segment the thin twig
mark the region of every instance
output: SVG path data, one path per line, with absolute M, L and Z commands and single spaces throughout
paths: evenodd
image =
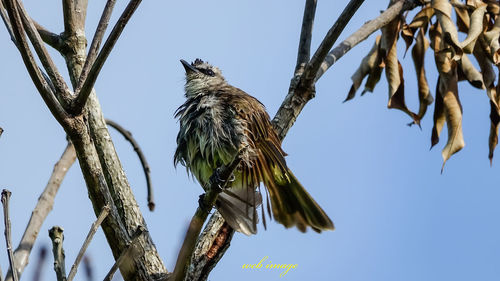
M 53 226 L 49 231 L 49 236 L 52 241 L 53 248 L 54 262 L 54 268 L 56 275 L 58 281 L 66 281 L 65 264 L 65 255 L 63 247 L 64 234 L 63 233 L 64 229 L 58 226 Z
M 109 36 L 103 46 L 91 68 L 87 76 L 80 78 L 84 81 L 80 90 L 75 92 L 76 97 L 72 106 L 72 112 L 75 114 L 79 114 L 83 108 L 91 92 L 97 78 L 106 60 L 126 25 L 142 0 L 131 0 L 113 28 Z
M 26 11 L 23 5 L 17 0 L 16 1 L 17 7 L 24 27 L 27 34 L 40 60 L 50 79 L 56 90 L 55 93 L 57 98 L 58 97 L 64 108 L 67 108 L 72 98 L 72 95 L 67 84 L 65 82 L 51 58 L 35 25 L 31 20 Z
M 99 216 L 96 221 L 92 224 L 91 228 L 77 256 L 73 265 L 72 266 L 67 278 L 67 281 L 69 281 L 73 280 L 73 279 L 76 274 L 78 266 L 83 257 L 83 256 L 91 241 L 94 235 L 97 231 L 103 221 L 107 216 L 109 214 L 110 208 L 107 204 L 106 206 L 104 206 Z
M 11 223 L 9 213 L 9 201 L 11 194 L 10 190 L 4 189 L 2 190 L 1 196 L 2 206 L 3 204 L 4 219 L 5 231 L 4 231 L 9 262 L 10 268 L 10 270 L 13 270 L 13 280 L 15 281 L 19 281 L 18 277 L 17 272 L 14 271 L 15 267 L 15 262 L 14 258 L 13 251 L 11 236 Z
M 309 88 L 313 83 L 321 64 L 324 60 L 326 56 L 342 32 L 347 24 L 358 9 L 365 0 L 351 0 L 347 5 L 332 27 L 330 29 L 318 48 L 309 62 L 306 66 L 301 81 L 302 86 Z
M 155 205 L 152 185 L 150 168 L 147 162 L 146 158 L 143 153 L 142 150 L 137 142 L 133 137 L 131 132 L 127 130 L 115 122 L 109 119 L 106 119 L 106 124 L 112 127 L 117 130 L 121 134 L 122 134 L 124 138 L 130 142 L 134 150 L 137 154 L 140 160 L 146 178 L 147 186 L 147 195 L 148 207 L 150 211 L 154 211 Z
M 55 165 L 52 173 L 45 188 L 41 194 L 35 207 L 19 244 L 14 253 L 16 264 L 16 272 L 20 277 L 28 263 L 30 255 L 43 223 L 53 207 L 55 197 L 67 172 L 75 161 L 76 157 L 75 149 L 69 141 L 62 155 L 59 160 Z M 12 281 L 12 273 L 10 270 L 7 274 L 6 281 Z
M 14 35 L 11 24 L 10 25 L 10 20 L 6 13 L 5 9 L 3 5 L 3 1 L 1 0 L 0 1 L 0 16 L 2 19 L 10 36 L 12 42 L 17 46 L 18 46 L 17 42 Z
M 103 280 L 104 281 L 111 281 L 114 275 L 118 268 L 120 268 L 121 264 L 131 256 L 135 247 L 135 245 L 139 239 L 139 237 L 147 230 L 142 226 L 140 224 L 134 233 L 131 238 L 131 241 L 127 247 L 120 255 L 118 259 L 116 259 L 115 263 L 109 271 L 108 273 Z
M 82 85 L 88 74 L 90 68 L 94 63 L 103 37 L 108 25 L 116 0 L 107 0 L 107 2 L 104 9 L 97 27 L 94 36 L 83 68 L 81 72 L 80 77 L 77 84 L 76 91 L 77 93 L 81 89 Z
M 370 35 L 384 26 L 405 11 L 411 10 L 418 6 L 418 0 L 401 0 L 396 2 L 387 9 L 376 18 L 366 23 L 360 28 L 337 46 L 329 52 L 325 59 L 321 64 L 320 68 L 316 76 L 316 81 L 337 61 L 346 53 L 355 46 L 366 39 Z
M 295 71 L 295 75 L 303 71 L 303 69 L 309 60 L 310 58 L 310 51 L 312 35 L 313 26 L 315 15 L 316 8 L 317 4 L 317 0 L 306 0 L 305 5 L 301 31 L 298 50 L 297 61 Z
M 241 162 L 240 153 L 234 159 L 229 165 L 217 169 L 210 178 L 209 185 L 205 187 L 206 193 L 200 197 L 200 203 L 190 223 L 182 246 L 179 252 L 174 270 L 169 280 L 174 281 L 183 281 L 185 278 L 187 273 L 187 269 L 194 251 L 196 242 L 200 234 L 203 225 L 207 218 L 210 211 L 213 207 L 219 194 L 225 186 L 230 178 L 234 170 L 239 164 Z
M 9 15 L 14 35 L 18 44 L 18 48 L 21 54 L 23 61 L 34 84 L 47 105 L 49 109 L 56 119 L 62 124 L 64 123 L 67 115 L 65 111 L 55 96 L 39 68 L 31 52 L 26 39 L 21 19 L 18 12 L 17 7 L 13 0 L 5 0 L 6 9 Z

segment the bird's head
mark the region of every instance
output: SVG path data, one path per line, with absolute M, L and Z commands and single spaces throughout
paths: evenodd
M 207 93 L 215 90 L 227 83 L 222 75 L 221 71 L 216 67 L 209 64 L 200 59 L 196 59 L 193 63 L 189 63 L 184 60 L 180 60 L 185 69 L 186 73 L 186 82 L 185 89 L 187 97 L 192 97 L 196 96 L 200 94 Z

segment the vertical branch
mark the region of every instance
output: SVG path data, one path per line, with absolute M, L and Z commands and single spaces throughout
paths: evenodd
M 66 281 L 65 264 L 65 255 L 63 247 L 64 234 L 63 233 L 64 230 L 58 226 L 53 226 L 49 231 L 49 236 L 52 241 L 53 248 L 54 262 L 54 269 L 56 273 L 57 281 Z
M 6 13 L 5 9 L 3 5 L 3 1 L 1 0 L 0 1 L 0 16 L 2 19 L 10 36 L 12 42 L 17 46 L 17 42 L 14 35 L 11 24 L 10 25 L 10 20 Z
M 72 111 L 75 113 L 80 113 L 84 106 L 90 94 L 102 67 L 107 59 L 127 23 L 141 2 L 143 0 L 130 0 L 130 1 L 115 25 L 94 62 L 87 76 L 82 75 L 80 78 L 83 82 L 81 89 L 76 89 L 75 96 L 76 94 L 75 101 L 72 106 Z
M 298 50 L 297 61 L 295 71 L 296 75 L 302 72 L 305 66 L 310 58 L 310 51 L 312 35 L 313 26 L 315 15 L 316 8 L 317 4 L 317 0 L 306 0 L 305 5 L 301 31 Z
M 340 35 L 349 21 L 364 1 L 365 0 L 351 0 L 345 8 L 335 23 L 330 29 L 318 48 L 311 59 L 307 64 L 303 74 L 302 85 L 307 88 L 311 86 L 314 82 L 314 78 L 315 78 L 321 64 L 324 60 L 329 51 Z
M 35 207 L 19 244 L 14 253 L 14 257 L 16 262 L 15 272 L 20 276 L 24 270 L 28 263 L 29 257 L 44 221 L 53 207 L 55 197 L 66 174 L 69 169 L 75 161 L 76 157 L 75 150 L 72 144 L 68 142 L 67 146 L 60 159 L 55 165 L 49 180 L 44 190 L 41 194 Z M 7 273 L 6 281 L 12 281 L 12 270 Z
M 108 25 L 116 0 L 108 0 L 103 11 L 90 47 L 86 60 L 76 87 L 77 91 L 81 88 L 84 78 L 87 77 L 90 66 L 93 65 L 103 37 Z
M 106 217 L 108 216 L 110 209 L 109 205 L 107 205 L 102 209 L 101 213 L 97 219 L 92 225 L 86 238 L 77 256 L 73 265 L 72 266 L 67 278 L 67 281 L 69 281 L 73 280 L 73 279 L 76 274 L 78 266 L 83 257 L 83 256 L 91 241 L 94 235 L 97 231 L 99 227 Z
M 5 231 L 4 231 L 8 256 L 9 264 L 10 264 L 10 268 L 12 271 L 15 267 L 15 262 L 13 254 L 13 250 L 11 236 L 11 223 L 9 213 L 9 202 L 11 194 L 12 193 L 8 190 L 4 189 L 1 194 L 1 199 L 3 207 Z M 18 281 L 19 280 L 16 272 L 14 270 L 13 279 L 14 281 Z
M 5 0 L 6 9 L 7 9 L 15 38 L 18 44 L 18 48 L 21 54 L 24 63 L 32 80 L 51 112 L 60 124 L 64 124 L 66 115 L 66 113 L 52 91 L 39 68 L 31 52 L 25 36 L 20 16 L 18 12 L 17 6 L 14 2 L 14 0 Z

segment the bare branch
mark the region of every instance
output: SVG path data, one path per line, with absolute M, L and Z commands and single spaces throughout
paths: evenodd
M 320 68 L 316 76 L 316 81 L 339 59 L 346 53 L 355 46 L 366 39 L 366 38 L 379 29 L 407 10 L 411 10 L 418 6 L 418 0 L 399 0 L 392 5 L 376 18 L 366 23 L 360 28 L 341 43 L 329 52 L 326 58 L 321 64 Z
M 67 85 L 57 69 L 45 47 L 45 46 L 37 29 L 21 3 L 17 0 L 16 1 L 18 10 L 25 29 L 28 36 L 38 56 L 50 79 L 56 90 L 55 93 L 64 108 L 67 108 L 72 98 L 71 95 L 72 95 Z
M 179 252 L 175 267 L 172 275 L 168 280 L 175 281 L 181 281 L 185 280 L 189 263 L 193 254 L 198 237 L 210 211 L 213 207 L 219 194 L 226 185 L 234 170 L 239 164 L 241 162 L 240 152 L 228 166 L 217 168 L 210 178 L 208 186 L 204 187 L 207 192 L 200 197 L 199 205 L 190 223 L 182 246 Z
M 1 0 L 0 1 L 0 16 L 2 19 L 11 38 L 11 40 L 16 46 L 18 45 L 13 32 L 12 27 L 10 23 L 10 20 L 6 13 L 5 9 L 3 5 L 3 1 Z
M 81 89 L 82 84 L 86 78 L 88 74 L 90 67 L 93 65 L 103 37 L 108 25 L 116 0 L 108 0 L 106 4 L 99 22 L 94 36 L 83 68 L 76 88 L 78 90 L 74 91 L 77 92 Z
M 126 260 L 130 260 L 135 250 L 136 250 L 135 245 L 138 241 L 140 236 L 145 232 L 148 231 L 142 226 L 138 226 L 137 230 L 134 233 L 131 238 L 131 241 L 127 247 L 120 255 L 116 260 L 115 263 L 110 270 L 103 280 L 104 281 L 111 281 L 114 275 L 114 274 L 117 270 Z
M 299 44 L 295 74 L 302 72 L 305 65 L 309 62 L 310 56 L 310 50 L 312 34 L 314 20 L 317 3 L 317 0 L 306 0 L 305 5 Z
M 317 74 L 321 64 L 324 60 L 329 51 L 340 35 L 349 21 L 364 1 L 365 0 L 351 0 L 345 8 L 334 24 L 328 32 L 313 56 L 305 68 L 303 76 L 301 78 L 301 82 L 302 86 L 306 87 L 310 87 L 315 82 L 315 78 Z
M 14 35 L 18 45 L 17 45 L 29 74 L 38 91 L 54 116 L 62 125 L 66 121 L 63 119 L 67 116 L 65 111 L 62 107 L 52 91 L 48 83 L 45 79 L 42 73 L 38 67 L 25 37 L 21 19 L 18 12 L 17 6 L 14 2 L 14 0 L 5 0 L 5 4 L 10 18 Z
M 60 35 L 54 33 L 48 30 L 44 27 L 35 21 L 35 20 L 31 19 L 37 30 L 40 35 L 41 39 L 50 46 L 54 48 L 55 50 L 60 51 L 61 51 L 62 47 L 62 40 L 60 36 Z
M 90 94 L 101 69 L 114 46 L 122 32 L 124 28 L 142 0 L 131 0 L 118 20 L 98 55 L 87 76 L 79 78 L 84 81 L 80 90 L 77 89 L 74 103 L 72 105 L 72 113 L 80 113 L 84 106 Z
M 76 156 L 75 150 L 72 144 L 68 142 L 66 148 L 58 162 L 54 165 L 54 169 L 46 186 L 39 198 L 37 204 L 33 210 L 32 214 L 19 244 L 14 253 L 14 257 L 16 262 L 16 272 L 20 277 L 29 261 L 29 257 L 41 228 L 47 216 L 53 207 L 55 197 L 64 178 L 67 172 L 74 162 L 75 162 Z M 12 273 L 10 270 L 7 274 L 6 281 L 12 281 Z
M 150 173 L 150 168 L 144 155 L 136 140 L 132 136 L 131 132 L 125 129 L 121 126 L 112 120 L 106 119 L 106 124 L 114 128 L 128 140 L 132 145 L 134 150 L 137 154 L 139 158 L 145 174 L 147 185 L 147 193 L 148 207 L 150 211 L 153 211 L 155 207 L 153 191 Z
M 72 266 L 67 278 L 67 281 L 69 281 L 73 280 L 73 279 L 76 274 L 78 266 L 83 257 L 83 256 L 91 241 L 94 235 L 97 231 L 101 224 L 108 215 L 111 208 L 107 205 L 102 208 L 101 213 L 97 219 L 92 225 L 90 230 L 77 256 L 73 265 Z
M 13 252 L 11 233 L 11 223 L 9 213 L 9 201 L 11 194 L 10 190 L 4 189 L 1 194 L 1 199 L 3 207 L 5 231 L 4 231 L 9 262 L 10 266 L 10 270 L 14 269 L 15 267 L 15 262 Z M 13 277 L 13 281 L 19 281 L 18 276 L 16 272 L 14 272 Z
M 84 29 L 88 0 L 77 0 L 79 1 L 71 0 L 62 0 L 63 7 L 64 27 L 64 33 L 66 37 L 75 36 L 80 31 Z
M 65 264 L 65 255 L 63 247 L 64 234 L 63 233 L 64 229 L 58 226 L 53 226 L 49 231 L 49 235 L 51 240 L 52 240 L 54 260 L 54 268 L 57 277 L 57 281 L 66 281 Z

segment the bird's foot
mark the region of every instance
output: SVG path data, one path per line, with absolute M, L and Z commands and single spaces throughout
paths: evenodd
M 199 196 L 199 201 L 198 199 L 199 206 L 200 208 L 208 213 L 210 213 L 210 212 L 212 208 L 206 204 L 205 203 L 205 193 L 204 193 Z
M 215 183 L 218 192 L 222 192 L 226 183 L 226 181 L 221 178 L 221 169 L 219 166 L 214 172 L 210 179 L 212 183 Z M 234 182 L 234 175 L 232 175 L 228 181 L 232 181 L 231 180 L 232 177 Z

